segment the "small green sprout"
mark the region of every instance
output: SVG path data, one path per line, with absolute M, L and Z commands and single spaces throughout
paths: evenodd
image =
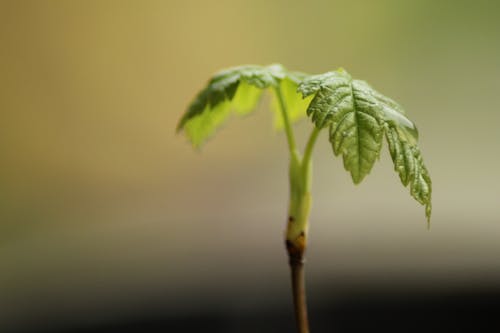
M 402 107 L 391 99 L 379 93 L 364 81 L 354 79 L 343 69 L 315 75 L 287 71 L 282 65 L 275 64 L 268 66 L 246 65 L 222 71 L 213 76 L 206 87 L 198 94 L 178 124 L 177 130 L 184 132 L 195 147 L 200 147 L 223 123 L 231 114 L 244 115 L 254 110 L 264 90 L 270 90 L 274 98 L 272 105 L 275 112 L 275 124 L 285 129 L 290 157 L 289 174 L 290 194 L 285 242 L 292 272 L 292 286 L 298 330 L 302 333 L 309 332 L 305 297 L 303 263 L 307 240 L 311 202 L 311 158 L 313 149 L 320 131 L 326 130 L 335 156 L 342 155 L 344 167 L 350 173 L 354 183 L 358 184 L 369 174 L 382 149 L 382 143 L 385 136 L 393 163 L 403 185 L 409 187 L 411 196 L 425 207 L 425 214 L 429 223 L 431 212 L 431 200 L 432 186 L 430 176 L 417 146 L 418 136 L 417 128 L 407 117 Z M 291 123 L 307 115 L 311 119 L 313 127 L 303 153 L 298 151 Z

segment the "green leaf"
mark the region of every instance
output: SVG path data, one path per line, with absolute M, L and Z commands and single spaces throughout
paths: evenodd
M 184 130 L 193 145 L 198 147 L 214 134 L 231 114 L 234 109 L 235 114 L 242 115 L 247 114 L 253 110 L 258 102 L 262 93 L 262 90 L 271 87 L 277 87 L 283 79 L 287 78 L 287 73 L 283 66 L 277 64 L 265 67 L 251 65 L 236 67 L 222 71 L 213 76 L 205 88 L 201 91 L 190 105 L 187 111 L 181 119 L 176 130 Z M 297 80 L 297 76 L 290 75 L 289 81 Z
M 397 171 L 404 186 L 410 185 L 410 193 L 417 201 L 426 206 L 426 216 L 430 219 L 431 209 L 431 196 L 432 188 L 429 174 L 424 164 L 417 145 L 418 137 L 418 132 L 415 126 L 405 115 L 403 108 L 393 100 L 379 93 L 364 81 L 353 79 L 346 71 L 342 70 L 308 77 L 299 85 L 298 90 L 305 97 L 314 96 L 306 112 L 318 129 L 329 127 L 329 138 L 336 156 L 342 154 L 345 169 L 350 172 L 354 183 L 360 183 L 371 170 L 380 154 L 384 133 L 387 139 L 391 156 Z
M 339 71 L 311 77 L 307 79 L 299 86 L 299 90 L 305 96 L 315 95 L 308 108 L 307 113 L 319 129 L 329 126 L 329 137 L 336 157 L 342 153 L 345 169 L 350 172 L 354 183 L 360 183 L 371 170 L 380 153 L 382 141 L 383 130 L 381 116 L 374 97 L 369 94 L 345 71 Z
M 307 107 L 312 100 L 312 96 L 304 98 L 297 91 L 298 85 L 300 81 L 298 77 L 287 77 L 281 81 L 279 86 L 286 106 L 289 119 L 291 123 L 293 123 L 307 116 L 306 111 Z M 273 92 L 272 108 L 274 112 L 274 125 L 276 129 L 283 129 L 284 125 L 284 121 L 279 102 L 275 92 Z
M 385 125 L 385 132 L 391 157 L 393 161 L 395 169 L 398 173 L 404 186 L 410 186 L 410 194 L 420 203 L 425 206 L 426 217 L 429 221 L 431 215 L 432 207 L 431 203 L 432 185 L 431 179 L 428 171 L 424 164 L 419 148 L 410 142 L 406 136 L 401 131 L 395 123 L 388 121 Z

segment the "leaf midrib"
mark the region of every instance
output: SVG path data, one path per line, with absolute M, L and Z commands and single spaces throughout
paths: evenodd
M 351 95 L 352 101 L 353 111 L 355 114 L 355 120 L 356 136 L 357 164 L 357 176 L 355 181 L 356 183 L 362 180 L 360 179 L 361 170 L 361 160 L 360 156 L 361 156 L 360 148 L 359 127 L 358 112 L 357 108 L 357 104 L 354 97 L 354 88 L 352 82 L 352 80 L 350 80 L 349 85 L 350 85 Z

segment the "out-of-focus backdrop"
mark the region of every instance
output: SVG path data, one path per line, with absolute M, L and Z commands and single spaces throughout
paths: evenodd
M 437 309 L 432 320 L 447 326 L 465 319 L 446 305 L 479 308 L 492 301 L 500 310 L 500 177 L 500 7 L 494 1 L 164 1 L 0 1 L 0 331 L 5 332 L 85 332 L 157 328 L 194 329 L 199 326 L 210 332 L 292 331 L 293 323 L 288 271 L 282 238 L 287 206 L 287 161 L 285 135 L 274 131 L 266 98 L 255 112 L 244 119 L 233 119 L 200 151 L 193 150 L 183 136 L 175 134 L 175 124 L 192 98 L 214 72 L 232 65 L 281 63 L 291 69 L 317 73 L 342 67 L 400 102 L 420 129 L 420 146 L 434 182 L 432 228 L 427 232 L 424 211 L 401 185 L 386 151 L 362 185 L 354 187 L 339 158 L 334 158 L 324 133 L 314 155 L 313 207 L 307 275 L 312 322 L 323 331 L 353 332 L 366 320 L 389 328 L 400 305 L 421 310 Z M 408 310 L 405 332 L 427 320 Z M 311 127 L 307 119 L 295 127 L 302 141 Z

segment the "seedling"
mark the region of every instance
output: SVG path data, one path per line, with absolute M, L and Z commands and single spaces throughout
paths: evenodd
M 183 130 L 194 146 L 199 147 L 210 137 L 231 114 L 245 115 L 254 109 L 264 90 L 272 90 L 277 127 L 283 127 L 286 134 L 290 159 L 289 164 L 289 176 L 290 192 L 285 242 L 291 270 L 293 296 L 297 326 L 300 333 L 309 332 L 304 281 L 304 256 L 307 244 L 311 198 L 311 157 L 319 132 L 326 129 L 335 156 L 342 155 L 344 167 L 350 173 L 354 183 L 358 184 L 369 174 L 381 151 L 383 138 L 385 137 L 393 163 L 403 185 L 409 187 L 411 196 L 424 206 L 428 224 L 431 214 L 431 180 L 417 145 L 418 135 L 416 127 L 408 118 L 400 105 L 376 91 L 365 81 L 354 79 L 343 69 L 315 75 L 289 71 L 279 64 L 267 66 L 241 66 L 222 71 L 213 76 L 206 87 L 198 94 L 178 124 L 177 131 Z M 309 116 L 313 124 L 311 133 L 305 147 L 303 154 L 299 152 L 294 136 L 292 123 L 305 115 Z

